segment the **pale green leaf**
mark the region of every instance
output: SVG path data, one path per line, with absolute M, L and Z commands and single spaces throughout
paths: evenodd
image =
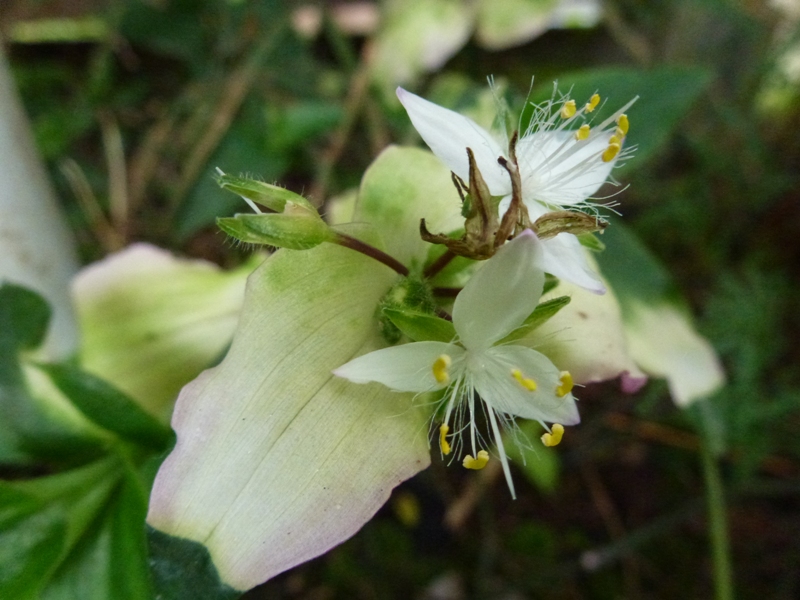
M 354 221 L 370 223 L 382 237 L 385 250 L 407 266 L 413 261 L 421 263 L 427 255 L 430 245 L 419 237 L 419 219 L 424 218 L 431 232 L 451 231 L 463 226 L 463 218 L 460 213 L 461 201 L 452 183 L 450 172 L 432 153 L 420 149 L 391 146 L 382 152 L 365 173 L 359 191 Z
M 679 406 L 684 407 L 720 388 L 725 382 L 725 376 L 719 359 L 710 343 L 695 331 L 689 310 L 680 295 L 668 271 L 634 234 L 615 222 L 604 238 L 608 250 L 597 256 L 604 273 L 619 296 L 628 344 L 633 358 L 644 371 L 651 375 L 667 379 L 672 398 Z
M 179 442 L 162 466 L 155 481 L 148 518 L 149 525 L 170 535 L 200 542 L 205 545 L 224 584 L 242 591 L 321 553 L 354 534 L 386 500 L 393 487 L 429 464 L 423 414 L 412 407 L 412 395 L 393 393 L 379 384 L 357 385 L 333 376 L 330 372 L 357 356 L 381 345 L 375 312 L 379 301 L 398 276 L 388 268 L 346 248 L 325 244 L 308 251 L 279 251 L 251 276 L 235 339 L 224 361 L 182 389 L 172 421 Z
M 257 258 L 237 270 L 226 272 L 205 261 L 180 259 L 161 249 L 143 244 L 136 244 L 82 270 L 73 283 L 73 292 L 83 339 L 81 362 L 86 370 L 107 380 L 140 403 L 143 408 L 155 416 L 166 420 L 180 388 L 216 360 L 230 343 L 243 299 L 245 279 Z

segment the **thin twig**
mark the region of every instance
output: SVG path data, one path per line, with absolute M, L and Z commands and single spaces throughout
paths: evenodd
M 88 226 L 107 254 L 124 247 L 124 240 L 115 229 L 103 211 L 85 175 L 79 165 L 72 159 L 66 158 L 59 163 L 59 167 L 69 184 L 87 221 Z
M 108 172 L 109 216 L 114 228 L 122 238 L 126 240 L 129 218 L 129 204 L 127 172 L 124 148 L 121 132 L 118 124 L 112 113 L 105 111 L 98 114 Z
M 246 97 L 258 77 L 263 59 L 270 49 L 278 36 L 274 33 L 266 37 L 228 79 L 221 99 L 213 111 L 213 116 L 200 139 L 194 146 L 186 161 L 177 186 L 170 199 L 170 210 L 174 214 L 201 174 L 202 170 L 228 130 Z
M 327 148 L 319 159 L 317 173 L 308 195 L 309 199 L 317 206 L 321 206 L 327 194 L 333 168 L 341 156 L 364 103 L 370 79 L 372 48 L 369 42 L 364 47 L 359 65 L 351 77 L 349 90 L 344 105 L 344 117 L 339 127 L 333 134 Z

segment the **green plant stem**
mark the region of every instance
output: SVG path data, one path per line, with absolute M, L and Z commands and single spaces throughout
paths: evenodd
M 712 550 L 714 572 L 715 598 L 719 600 L 733 600 L 733 583 L 731 553 L 727 524 L 726 507 L 723 485 L 718 460 L 704 443 L 701 449 L 709 525 L 709 533 Z

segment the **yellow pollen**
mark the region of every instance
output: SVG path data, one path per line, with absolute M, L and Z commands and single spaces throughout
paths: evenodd
M 587 103 L 585 107 L 585 111 L 589 113 L 593 112 L 600 102 L 601 98 L 599 94 L 595 93 L 590 99 L 589 103 Z
M 464 458 L 462 463 L 465 468 L 473 470 L 479 470 L 485 467 L 489 460 L 489 455 L 486 450 L 482 450 L 477 453 L 477 457 L 475 459 L 470 455 L 468 455 Z
M 609 138 L 609 145 L 615 144 L 617 145 L 621 145 L 621 141 L 619 137 L 615 134 Z
M 615 136 L 620 139 L 624 138 L 625 134 L 620 127 L 616 127 L 615 130 L 614 136 Z
M 628 118 L 626 114 L 622 114 L 617 117 L 616 121 L 618 128 L 622 133 L 623 136 L 627 135 L 629 130 L 629 122 Z
M 442 424 L 440 427 L 440 449 L 444 455 L 448 455 L 451 451 L 451 447 L 449 443 L 446 438 L 449 431 L 449 426 L 446 424 Z
M 588 138 L 590 133 L 590 126 L 584 123 L 575 133 L 575 139 L 579 141 L 584 140 Z
M 449 355 L 443 354 L 436 359 L 432 367 L 432 371 L 437 383 L 442 384 L 447 383 L 449 380 L 448 368 L 450 367 L 452 361 Z
M 570 393 L 574 386 L 573 378 L 569 371 L 562 371 L 560 374 L 560 385 L 556 389 L 556 395 L 561 398 Z
M 562 119 L 567 119 L 575 115 L 576 111 L 576 104 L 574 100 L 570 100 L 565 102 L 562 107 L 560 113 Z
M 551 433 L 546 433 L 541 436 L 541 440 L 545 446 L 552 447 L 557 445 L 561 442 L 564 432 L 564 428 L 561 424 L 555 423 L 551 429 Z
M 603 162 L 609 162 L 616 157 L 620 150 L 620 144 L 610 144 L 604 152 L 603 151 L 602 158 Z
M 512 375 L 516 381 L 522 385 L 526 390 L 530 391 L 534 391 L 537 389 L 537 385 L 534 380 L 529 378 L 525 378 L 522 373 L 519 369 L 512 369 Z

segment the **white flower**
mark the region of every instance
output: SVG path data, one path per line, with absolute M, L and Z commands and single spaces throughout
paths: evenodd
M 591 206 L 590 199 L 608 178 L 614 165 L 626 152 L 621 150 L 629 125 L 625 112 L 635 99 L 594 127 L 585 122 L 578 128 L 573 128 L 598 106 L 601 98 L 596 93 L 581 109 L 567 96 L 534 107 L 534 114 L 530 125 L 517 142 L 516 152 L 522 183 L 522 195 L 532 221 L 549 211 Z M 472 148 L 479 169 L 492 195 L 505 197 L 500 207 L 508 206 L 511 192 L 511 180 L 506 170 L 498 164 L 498 157 L 506 157 L 507 152 L 490 133 L 469 118 L 430 102 L 398 87 L 397 94 L 418 132 L 431 149 L 456 175 L 467 181 L 470 174 L 466 148 Z M 596 293 L 604 293 L 605 287 L 589 265 L 579 241 L 573 234 L 563 233 L 543 241 L 541 265 L 545 271 Z
M 423 393 L 446 388 L 444 396 L 445 413 L 440 432 L 440 447 L 443 454 L 450 454 L 451 444 L 460 456 L 463 445 L 459 434 L 468 429 L 470 454 L 464 460 L 464 466 L 471 469 L 482 468 L 488 459 L 488 452 L 480 450 L 481 442 L 475 419 L 480 408 L 475 401 L 481 399 L 496 444 L 511 494 L 515 495 L 501 436 L 499 424 L 513 422 L 513 416 L 560 424 L 542 438 L 546 445 L 555 445 L 563 432 L 562 424 L 572 425 L 580 421 L 572 391 L 572 379 L 568 372 L 560 372 L 546 356 L 528 347 L 512 344 L 495 344 L 521 325 L 536 307 L 543 288 L 544 274 L 534 266 L 542 244 L 529 229 L 503 247 L 479 269 L 456 298 L 453 311 L 453 324 L 458 338 L 452 342 L 423 341 L 382 349 L 357 358 L 335 370 L 334 374 L 356 383 L 378 382 L 396 391 Z M 451 420 L 460 421 L 465 418 L 469 421 L 467 425 L 456 424 L 454 434 L 448 440 Z

